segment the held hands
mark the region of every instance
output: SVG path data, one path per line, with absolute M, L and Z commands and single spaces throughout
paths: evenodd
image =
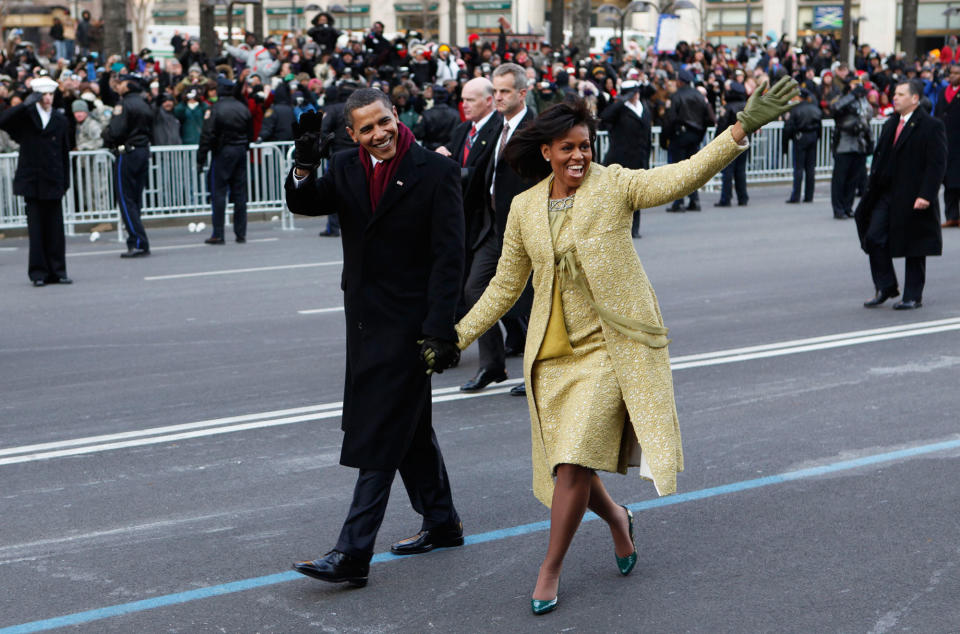
M 460 351 L 456 343 L 443 340 L 433 337 L 426 337 L 416 342 L 421 345 L 420 356 L 427 366 L 426 374 L 430 375 L 434 373 L 441 374 L 443 370 L 451 368 L 459 362 L 460 356 Z
M 309 111 L 302 114 L 298 122 L 294 124 L 296 138 L 294 154 L 295 167 L 312 172 L 317 167 L 328 152 L 334 137 L 332 133 L 321 138 L 321 125 L 324 113 Z
M 737 118 L 746 134 L 750 134 L 790 110 L 794 104 L 788 103 L 799 94 L 799 87 L 796 81 L 788 77 L 783 77 L 771 88 L 767 90 L 767 81 L 762 82 L 749 98 L 743 110 L 737 114 Z

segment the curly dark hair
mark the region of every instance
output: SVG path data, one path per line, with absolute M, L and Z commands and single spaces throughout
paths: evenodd
M 550 164 L 544 160 L 540 147 L 562 137 L 571 129 L 580 125 L 587 126 L 592 148 L 595 144 L 597 127 L 596 119 L 583 99 L 576 98 L 552 106 L 543 112 L 527 126 L 515 132 L 504 149 L 503 159 L 523 178 L 540 180 L 550 174 L 551 170 Z

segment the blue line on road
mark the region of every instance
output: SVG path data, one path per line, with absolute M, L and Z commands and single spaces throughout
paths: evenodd
M 960 448 L 960 438 L 953 440 L 929 444 L 768 476 L 630 504 L 629 509 L 639 511 L 679 504 L 838 472 Z M 80 624 L 117 616 L 229 594 L 304 578 L 300 573 L 291 571 L 263 576 L 112 606 L 1 628 L 0 634 L 24 634 Z M 466 545 L 480 544 L 547 530 L 550 522 L 541 521 L 469 536 L 465 540 Z M 373 556 L 371 564 L 385 563 L 405 558 L 385 552 Z M 588 512 L 583 521 L 593 521 L 599 518 Z

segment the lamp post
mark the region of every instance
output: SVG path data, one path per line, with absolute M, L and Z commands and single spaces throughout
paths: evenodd
M 261 0 L 230 0 L 227 6 L 227 41 L 232 43 L 232 25 L 233 9 L 235 4 L 247 4 L 256 5 L 260 10 Z

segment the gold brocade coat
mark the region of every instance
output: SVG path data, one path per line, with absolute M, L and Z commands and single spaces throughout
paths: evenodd
M 571 210 L 576 247 L 583 274 L 597 303 L 612 312 L 653 325 L 664 325 L 656 296 L 637 255 L 630 233 L 633 210 L 663 205 L 687 195 L 702 186 L 747 147 L 736 144 L 728 129 L 690 159 L 651 170 L 630 170 L 617 165 L 606 167 L 591 162 Z M 553 481 L 542 437 L 536 397 L 531 379 L 533 366 L 544 337 L 551 310 L 554 277 L 555 255 L 549 224 L 547 206 L 553 175 L 513 198 L 496 273 L 479 300 L 457 326 L 460 349 L 465 349 L 509 310 L 522 293 L 532 268 L 534 295 L 524 353 L 524 370 L 531 421 L 534 495 L 549 507 L 553 491 Z M 676 474 L 684 468 L 668 350 L 649 346 L 624 336 L 601 319 L 603 333 L 633 428 L 660 496 L 676 492 Z

